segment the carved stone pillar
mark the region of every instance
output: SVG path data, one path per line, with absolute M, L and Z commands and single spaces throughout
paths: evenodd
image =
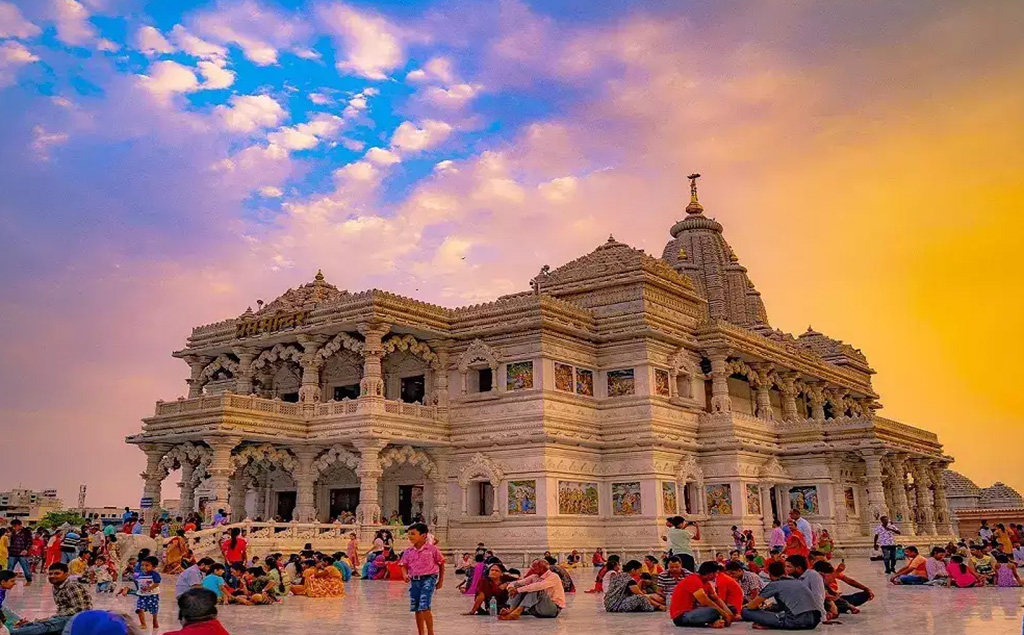
M 243 473 L 244 468 L 239 468 L 237 473 L 230 479 L 228 503 L 231 510 L 229 518 L 230 522 L 234 523 L 244 521 L 246 516 L 245 504 L 247 489 L 247 478 Z
M 848 518 L 846 506 L 846 502 L 842 472 L 842 464 L 839 462 L 833 462 L 828 465 L 831 478 L 831 486 L 833 493 L 832 501 L 833 513 L 833 519 L 835 527 L 835 538 L 845 537 L 848 533 Z
M 144 497 L 151 499 L 153 507 L 143 510 L 144 518 L 144 524 L 147 526 L 152 523 L 156 516 L 156 511 L 161 507 L 162 493 L 162 482 L 167 475 L 167 471 L 161 464 L 162 459 L 173 446 L 166 444 L 149 444 L 142 446 L 147 458 L 146 470 L 140 475 L 144 482 Z
M 722 350 L 707 351 L 711 365 L 712 391 L 711 404 L 713 413 L 731 412 L 731 399 L 729 393 L 728 378 L 730 374 L 727 363 L 728 351 Z
M 297 486 L 295 520 L 305 523 L 313 522 L 316 516 L 315 497 L 315 476 L 313 468 L 313 463 L 320 448 L 300 446 L 292 449 L 297 459 L 297 463 L 293 476 Z
M 763 519 L 763 527 L 765 535 L 765 543 L 773 527 L 773 523 L 774 519 L 772 511 L 771 496 L 771 489 L 776 484 L 772 482 L 762 481 L 760 485 L 761 506 Z
M 780 392 L 781 400 L 781 416 L 784 421 L 796 421 L 799 417 L 799 413 L 796 401 L 796 397 L 798 393 L 796 386 L 797 374 L 789 372 L 781 374 L 778 387 Z
M 941 536 L 947 536 L 954 535 L 951 516 L 947 498 L 943 474 L 947 466 L 944 462 L 940 462 L 930 464 L 931 478 L 933 488 L 935 515 L 935 521 L 936 533 Z
M 501 511 L 499 507 L 499 489 L 501 485 L 500 481 L 491 481 L 492 489 L 492 517 L 497 517 L 501 515 Z
M 213 360 L 209 357 L 203 356 L 189 356 L 185 358 L 190 367 L 190 377 L 186 382 L 189 387 L 188 397 L 191 399 L 201 396 L 203 391 L 203 384 L 200 379 L 203 369 Z
M 892 472 L 890 476 L 892 480 L 892 491 L 895 508 L 890 510 L 893 521 L 906 533 L 914 533 L 915 529 L 914 517 L 910 510 L 907 497 L 906 482 L 906 457 L 902 455 L 895 455 L 891 460 Z
M 307 335 L 301 335 L 297 338 L 304 352 L 300 361 L 300 366 L 302 370 L 301 384 L 299 392 L 299 402 L 304 403 L 315 403 L 319 401 L 321 396 L 320 383 L 320 371 L 323 361 L 317 354 L 320 348 L 328 339 L 326 335 L 311 336 Z
M 885 503 L 881 459 L 884 454 L 881 450 L 862 450 L 861 455 L 865 462 L 867 487 L 867 501 L 869 513 L 872 520 L 876 520 L 882 516 L 888 516 L 889 512 Z
M 771 422 L 774 418 L 774 414 L 770 398 L 770 389 L 772 384 L 771 373 L 773 366 L 770 364 L 754 364 L 752 368 L 753 372 L 748 379 L 751 386 L 755 391 L 755 413 L 758 418 Z
M 252 364 L 256 356 L 256 351 L 245 347 L 237 347 L 232 350 L 239 357 L 238 371 L 236 378 L 236 384 L 234 392 L 237 394 L 246 395 L 252 394 L 253 388 Z
M 179 513 L 183 516 L 193 511 L 195 503 L 194 499 L 195 485 L 192 480 L 195 474 L 195 467 L 192 463 L 184 462 L 181 467 L 181 480 L 178 484 L 180 494 L 179 499 Z
M 916 487 L 918 514 L 920 518 L 920 525 L 917 530 L 923 535 L 935 535 L 936 528 L 931 490 L 931 471 L 927 460 L 921 459 L 911 461 L 911 468 L 913 472 Z
M 363 376 L 360 382 L 360 396 L 375 397 L 384 397 L 384 383 L 382 375 L 382 359 L 383 355 L 382 338 L 390 329 L 390 325 L 378 323 L 367 323 L 359 326 L 358 331 L 363 334 L 365 340 L 363 352 L 364 360 Z
M 380 464 L 380 453 L 386 445 L 386 441 L 378 439 L 357 439 L 352 442 L 360 453 L 360 463 L 355 471 L 360 481 L 360 501 L 356 512 L 358 524 L 375 526 L 382 523 L 381 511 L 378 488 L 378 483 L 383 471 Z
M 435 340 L 427 343 L 437 356 L 437 361 L 435 365 L 432 369 L 434 373 L 434 390 L 436 397 L 436 405 L 438 408 L 446 411 L 449 406 L 449 356 L 448 343 L 443 340 Z
M 811 418 L 815 420 L 821 421 L 825 419 L 825 413 L 824 409 L 825 399 L 824 386 L 816 382 L 814 383 L 808 383 L 805 394 L 807 397 L 811 407 Z
M 229 497 L 230 481 L 233 471 L 231 461 L 232 451 L 239 441 L 235 438 L 219 438 L 207 441 L 214 453 L 208 470 L 213 498 L 210 502 L 210 507 L 214 512 L 218 509 L 224 509 L 230 513 Z M 244 509 L 240 513 L 244 514 Z
M 449 488 L 450 448 L 434 448 L 429 453 L 435 465 L 436 470 L 432 476 L 433 496 L 430 518 L 432 529 L 436 537 L 442 542 L 446 542 L 449 522 L 448 492 Z

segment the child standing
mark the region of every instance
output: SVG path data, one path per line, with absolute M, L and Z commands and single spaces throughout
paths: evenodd
M 425 523 L 415 523 L 409 527 L 408 537 L 413 546 L 402 553 L 401 564 L 403 580 L 410 583 L 411 612 L 414 612 L 419 635 L 434 635 L 431 607 L 432 597 L 435 589 L 439 590 L 443 587 L 444 575 L 444 558 L 436 546 L 427 540 L 428 528 Z
M 91 578 L 96 584 L 96 589 L 97 593 L 111 593 L 114 591 L 113 586 L 113 575 L 107 561 L 105 556 L 100 555 L 96 559 L 91 571 Z
M 359 542 L 357 534 L 353 532 L 350 535 L 350 539 L 347 546 L 347 555 L 353 570 L 353 572 L 358 572 L 360 567 L 359 550 Z
M 136 612 L 139 618 L 140 624 L 143 629 L 147 628 L 145 614 L 149 612 L 152 616 L 153 630 L 159 629 L 158 619 L 159 607 L 159 593 L 161 577 L 156 568 L 159 564 L 159 560 L 153 556 L 148 556 L 141 563 L 141 570 L 134 576 L 138 585 Z

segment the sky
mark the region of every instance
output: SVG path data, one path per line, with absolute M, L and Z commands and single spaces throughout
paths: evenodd
M 798 334 L 810 326 L 862 349 L 874 367 L 884 415 L 936 432 L 961 471 L 984 487 L 999 480 L 1024 491 L 1024 401 L 1020 376 L 1024 298 L 1018 266 L 1024 229 L 1024 5 L 1016 0 L 825 3 L 806 1 L 423 1 L 245 0 L 150 2 L 123 0 L 0 0 L 0 487 L 58 488 L 68 502 L 86 482 L 91 505 L 133 503 L 140 496 L 144 454 L 121 440 L 137 431 L 157 400 L 185 395 L 188 367 L 169 353 L 183 347 L 192 327 L 225 319 L 311 279 L 318 268 L 341 289 L 381 288 L 449 306 L 462 306 L 524 289 L 542 265 L 557 266 L 594 249 L 609 236 L 659 256 L 688 200 L 687 173 L 701 171 L 700 196 L 763 295 L 772 325 Z

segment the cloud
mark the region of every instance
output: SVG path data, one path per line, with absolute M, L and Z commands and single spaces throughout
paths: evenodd
M 149 74 L 140 76 L 141 81 L 143 86 L 157 97 L 168 98 L 174 94 L 196 91 L 199 87 L 198 79 L 191 69 L 173 61 L 165 60 L 153 63 L 150 67 Z
M 411 153 L 432 149 L 441 143 L 452 133 L 452 126 L 446 122 L 435 120 L 423 120 L 419 127 L 411 121 L 406 121 L 399 125 L 393 134 L 391 141 L 392 147 L 400 151 Z
M 222 89 L 230 87 L 234 83 L 235 77 L 235 73 L 225 68 L 222 62 L 202 60 L 198 64 L 198 68 L 204 79 L 202 86 L 203 89 Z
M 570 176 L 566 177 L 559 177 L 538 185 L 538 189 L 541 195 L 550 202 L 564 202 L 570 200 L 577 189 L 577 179 L 573 177 Z
M 36 36 L 41 32 L 40 28 L 31 22 L 24 18 L 17 6 L 9 2 L 0 1 L 0 38 L 19 38 L 24 39 Z
M 342 181 L 350 182 L 354 181 L 359 182 L 370 182 L 376 180 L 379 174 L 378 168 L 368 161 L 358 161 L 346 165 L 335 171 L 335 177 Z
M 267 136 L 269 142 L 290 150 L 303 150 L 315 148 L 322 139 L 333 137 L 342 127 L 344 120 L 338 116 L 325 113 L 318 113 L 308 122 L 289 127 L 283 127 Z
M 192 34 L 183 26 L 179 24 L 173 27 L 170 34 L 170 39 L 184 52 L 191 56 L 201 59 L 215 61 L 225 59 L 229 53 L 226 48 L 202 39 Z
M 96 48 L 98 51 L 109 52 L 116 52 L 120 50 L 121 46 L 117 43 L 111 40 L 104 38 L 100 38 L 96 43 Z
M 401 158 L 395 153 L 383 148 L 376 147 L 368 150 L 365 156 L 366 160 L 380 166 L 386 166 L 395 164 L 400 162 Z
M 6 41 L 0 44 L 0 88 L 3 88 L 14 83 L 18 69 L 25 65 L 39 61 L 40 58 L 29 51 L 25 46 L 18 42 L 12 41 Z
M 346 5 L 340 3 L 320 7 L 319 14 L 321 19 L 335 35 L 344 55 L 337 61 L 336 65 L 340 72 L 353 74 L 373 80 L 382 80 L 388 78 L 388 73 L 401 65 L 404 61 L 404 53 L 398 29 L 378 15 L 359 12 Z
M 457 80 L 454 73 L 451 60 L 446 57 L 434 57 L 427 61 L 422 68 L 414 70 L 407 74 L 406 80 L 415 83 L 420 83 L 434 81 L 444 84 L 448 84 L 455 83 Z
M 221 105 L 214 109 L 215 114 L 221 119 L 223 127 L 229 131 L 245 133 L 252 132 L 261 128 L 269 128 L 277 125 L 286 118 L 287 114 L 278 102 L 268 95 L 252 95 L 242 96 L 234 95 L 229 100 L 230 106 Z
M 313 93 L 308 94 L 309 101 L 316 105 L 328 105 L 334 103 L 332 98 L 330 96 L 323 93 Z
M 438 106 L 446 108 L 458 109 L 463 107 L 476 96 L 480 89 L 480 85 L 476 85 L 464 83 L 460 83 L 447 88 L 436 86 L 427 87 L 421 93 L 424 100 Z
M 96 28 L 89 22 L 90 15 L 87 9 L 80 3 L 75 0 L 52 0 L 52 10 L 57 32 L 57 39 L 66 44 L 73 46 L 83 46 L 93 42 L 96 37 Z
M 172 45 L 159 30 L 152 26 L 148 25 L 139 28 L 136 32 L 134 40 L 136 48 L 147 55 L 153 56 L 163 54 L 171 53 L 175 50 Z
M 283 197 L 284 193 L 279 187 L 273 186 L 261 186 L 258 191 L 261 196 L 267 198 L 279 198 Z
M 190 22 L 195 31 L 219 44 L 238 44 L 247 59 L 260 66 L 277 64 L 280 49 L 291 49 L 305 41 L 309 36 L 310 28 L 297 17 L 280 12 L 251 0 L 230 3 L 220 2 L 214 10 L 194 15 Z
M 31 149 L 37 158 L 44 161 L 49 159 L 49 151 L 52 146 L 65 144 L 69 138 L 69 135 L 65 133 L 47 131 L 45 127 L 40 124 L 33 127 L 33 137 L 31 145 Z

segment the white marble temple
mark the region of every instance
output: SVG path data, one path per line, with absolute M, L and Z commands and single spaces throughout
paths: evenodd
M 850 574 L 873 588 L 878 596 L 859 616 L 843 616 L 843 626 L 819 626 L 819 631 L 855 633 L 859 635 L 902 633 L 909 635 L 1019 635 L 1022 631 L 1024 589 L 953 590 L 927 587 L 893 587 L 886 584 L 879 565 L 858 562 L 849 564 Z M 314 600 L 292 597 L 277 605 L 265 607 L 221 607 L 221 620 L 233 635 L 303 634 L 341 631 L 390 635 L 415 633 L 404 583 L 354 581 L 347 586 L 348 597 L 336 600 Z M 682 633 L 682 629 L 674 627 L 665 614 L 608 615 L 603 610 L 598 596 L 579 593 L 569 597 L 570 607 L 556 620 L 523 619 L 515 623 L 500 623 L 489 618 L 459 615 L 468 609 L 468 601 L 450 583 L 435 598 L 436 633 L 461 633 L 479 635 L 488 633 L 587 634 Z M 53 608 L 49 586 L 33 586 L 25 589 L 19 585 L 8 597 L 9 604 L 27 617 L 44 616 Z M 161 609 L 161 632 L 177 629 L 172 584 L 165 584 Z M 134 610 L 134 600 L 101 595 L 96 598 L 97 607 L 126 611 Z M 592 568 L 575 572 L 579 587 L 592 582 Z M 751 632 L 749 624 L 737 623 L 727 632 Z M 458 580 L 453 574 L 448 581 Z

